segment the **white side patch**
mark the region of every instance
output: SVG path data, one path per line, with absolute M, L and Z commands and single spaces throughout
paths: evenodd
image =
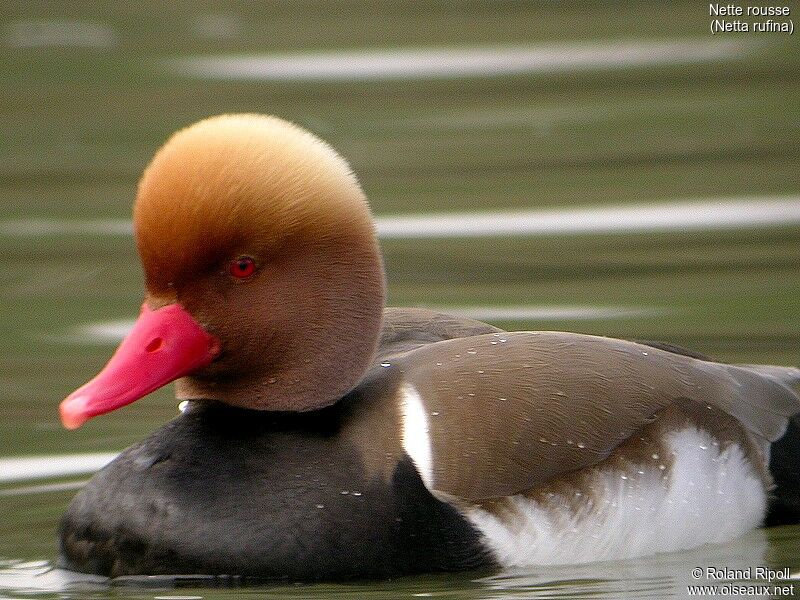
M 403 423 L 402 428 L 402 441 L 403 449 L 413 461 L 426 487 L 432 489 L 433 479 L 433 472 L 432 453 L 428 419 L 424 405 L 418 392 L 412 385 L 405 383 L 401 390 L 401 407 Z
M 664 469 L 631 466 L 629 471 L 595 470 L 586 484 L 592 491 L 576 488 L 571 492 L 577 498 L 585 498 L 576 511 L 572 500 L 555 493 L 544 501 L 536 501 L 520 496 L 510 497 L 510 510 L 499 517 L 478 508 L 472 509 L 466 515 L 483 534 L 484 541 L 503 567 L 575 563 L 623 559 L 696 547 L 706 543 L 721 543 L 731 540 L 760 525 L 766 511 L 766 494 L 762 481 L 737 444 L 720 452 L 718 443 L 706 432 L 688 428 L 671 434 L 664 440 L 670 452 Z

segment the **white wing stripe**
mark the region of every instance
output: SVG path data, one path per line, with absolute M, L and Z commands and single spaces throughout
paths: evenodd
M 414 463 L 426 487 L 432 490 L 433 480 L 433 470 L 432 451 L 428 418 L 421 397 L 415 388 L 411 384 L 405 383 L 401 390 L 402 434 L 402 447 Z

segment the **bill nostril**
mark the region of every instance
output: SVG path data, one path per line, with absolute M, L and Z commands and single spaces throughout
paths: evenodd
M 159 351 L 163 345 L 163 338 L 159 337 L 149 342 L 145 348 L 146 352 L 151 353 Z

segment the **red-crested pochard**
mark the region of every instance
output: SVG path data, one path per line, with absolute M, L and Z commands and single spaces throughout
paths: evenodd
M 63 401 L 60 414 L 66 428 L 119 408 L 172 381 L 188 409 L 99 472 L 71 504 L 60 526 L 62 561 L 68 568 L 102 575 L 208 573 L 306 580 L 390 576 L 416 572 L 617 559 L 729 540 L 763 523 L 796 519 L 800 511 L 800 435 L 792 416 L 800 412 L 798 368 L 720 364 L 675 347 L 561 332 L 506 332 L 483 323 L 417 309 L 385 309 L 382 260 L 366 197 L 346 162 L 326 143 L 291 123 L 265 115 L 226 115 L 204 120 L 172 135 L 144 172 L 134 208 L 135 235 L 147 282 L 144 303 L 137 324 L 99 375 Z

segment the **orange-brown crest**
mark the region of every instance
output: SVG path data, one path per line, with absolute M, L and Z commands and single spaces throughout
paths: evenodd
M 344 231 L 361 230 L 372 236 L 371 218 L 364 194 L 346 162 L 323 141 L 290 123 L 274 117 L 247 114 L 218 116 L 197 123 L 175 133 L 158 152 L 142 176 L 134 209 L 134 221 L 137 244 L 144 268 L 148 290 L 155 295 L 168 294 L 172 287 L 212 269 L 223 267 L 227 261 L 241 254 L 253 254 L 265 261 L 291 242 L 291 246 L 326 241 Z

